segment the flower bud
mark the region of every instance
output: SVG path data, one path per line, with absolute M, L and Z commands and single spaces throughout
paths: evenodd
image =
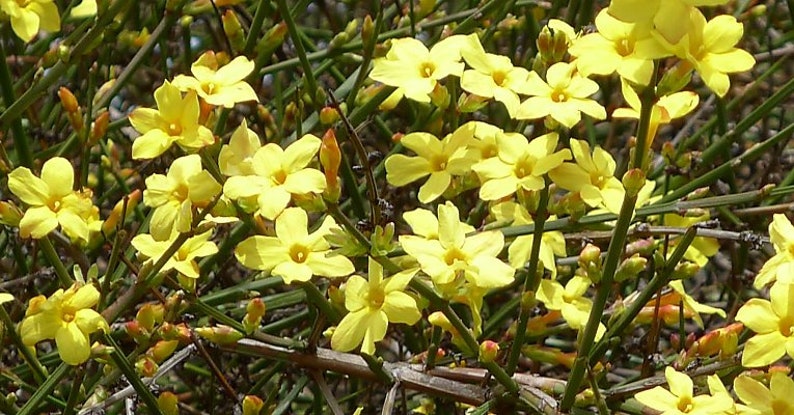
M 282 21 L 268 30 L 261 39 L 256 48 L 258 56 L 270 57 L 275 50 L 283 44 L 287 31 L 287 27 L 286 23 Z
M 622 179 L 622 183 L 626 192 L 626 197 L 636 197 L 645 185 L 645 174 L 643 170 L 639 169 L 631 169 L 625 173 Z
M 553 62 L 553 47 L 554 37 L 551 31 L 548 26 L 544 26 L 541 30 L 537 38 L 536 43 L 537 48 L 540 56 L 543 61 L 548 62 Z
M 91 132 L 89 138 L 88 146 L 96 145 L 100 138 L 104 137 L 106 133 L 108 128 L 110 115 L 108 111 L 104 110 L 96 117 L 92 125 Z
M 444 86 L 439 83 L 437 83 L 433 91 L 431 92 L 430 97 L 432 103 L 442 110 L 447 108 L 450 103 L 450 95 L 448 89 Z
M 458 110 L 462 113 L 472 113 L 477 111 L 481 109 L 487 105 L 490 99 L 473 94 L 469 94 L 461 92 L 457 102 Z
M 6 225 L 15 227 L 19 226 L 20 221 L 23 216 L 23 212 L 12 202 L 8 201 L 0 201 L 0 223 Z
M 493 341 L 489 340 L 485 340 L 480 344 L 479 349 L 479 354 L 478 358 L 480 362 L 486 363 L 493 362 L 497 357 L 500 350 L 499 344 Z
M 174 340 L 160 340 L 153 346 L 147 351 L 147 355 L 149 355 L 155 362 L 160 363 L 162 362 L 172 355 L 176 349 L 180 341 Z
M 71 91 L 67 88 L 62 86 L 59 89 L 57 94 L 65 111 L 69 113 L 75 113 L 79 111 L 79 105 L 75 97 Z
M 163 415 L 179 415 L 178 402 L 178 397 L 174 393 L 167 391 L 161 393 L 158 397 L 157 401 L 157 405 Z
M 319 115 L 319 119 L 322 125 L 326 126 L 330 126 L 340 120 L 340 116 L 339 115 L 335 108 L 328 106 L 321 108 Z
M 176 325 L 166 322 L 160 326 L 158 331 L 161 337 L 165 340 L 176 340 L 182 343 L 187 343 L 191 342 L 191 335 L 190 330 L 185 323 L 176 324 Z
M 331 202 L 335 203 L 339 198 L 341 191 L 338 181 L 338 174 L 341 163 L 341 153 L 333 129 L 328 129 L 322 138 L 322 143 L 319 152 L 320 161 L 325 176 L 327 188 L 323 195 Z
M 384 226 L 377 225 L 371 237 L 371 254 L 374 256 L 384 256 L 395 249 L 396 247 L 393 241 L 395 226 L 393 222 L 389 222 Z
M 647 265 L 647 259 L 636 254 L 624 260 L 621 264 L 616 272 L 615 277 L 615 282 L 621 282 L 627 279 L 636 277 Z
M 102 230 L 105 235 L 112 235 L 115 231 L 117 226 L 125 220 L 132 216 L 135 208 L 141 199 L 142 193 L 140 189 L 135 189 L 125 198 L 117 202 L 107 219 L 102 223 Z M 122 221 L 122 214 L 124 214 L 124 217 Z M 126 202 L 126 210 L 125 207 L 125 200 Z
M 700 266 L 694 263 L 687 261 L 685 261 L 678 264 L 675 268 L 671 276 L 671 280 L 682 279 L 686 279 L 692 277 L 700 270 Z
M 159 366 L 151 357 L 144 355 L 135 362 L 135 368 L 137 373 L 144 377 L 152 377 L 156 373 Z
M 242 411 L 243 415 L 259 415 L 263 408 L 264 402 L 259 397 L 252 395 L 247 395 L 243 398 L 242 405 Z
M 233 51 L 238 52 L 244 49 L 245 41 L 245 36 L 240 22 L 232 9 L 227 9 L 221 18 L 224 32 L 228 39 Z
M 132 320 L 125 323 L 125 330 L 129 336 L 133 338 L 137 343 L 141 343 L 145 341 L 150 335 L 142 325 L 136 320 Z
M 645 239 L 640 239 L 632 242 L 627 245 L 626 250 L 626 255 L 631 256 L 637 254 L 641 256 L 648 256 L 652 254 L 655 250 L 656 246 L 655 242 L 653 238 L 647 238 Z
M 228 326 L 222 325 L 218 325 L 214 327 L 200 327 L 193 330 L 201 337 L 219 345 L 225 345 L 234 343 L 242 338 L 243 334 Z
M 243 319 L 242 323 L 247 334 L 253 333 L 259 326 L 266 311 L 266 306 L 261 298 L 255 298 L 250 300 L 246 308 L 247 312 Z
M 363 20 L 361 32 L 361 37 L 363 45 L 370 45 L 373 40 L 377 40 L 374 37 L 375 29 L 375 25 L 371 17 L 368 13 Z

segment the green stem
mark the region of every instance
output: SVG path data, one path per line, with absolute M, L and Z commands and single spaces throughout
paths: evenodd
M 528 295 L 533 295 L 539 284 L 539 280 L 538 275 L 542 275 L 542 267 L 539 260 L 540 251 L 544 229 L 544 225 L 547 218 L 547 207 L 549 200 L 549 190 L 547 184 L 540 192 L 540 198 L 534 221 L 534 230 L 529 263 L 528 274 L 525 279 L 521 297 L 522 304 L 519 308 L 519 319 L 516 328 L 516 333 L 514 341 L 511 345 L 506 368 L 506 371 L 511 374 L 515 372 L 521 352 L 521 348 L 524 344 L 527 325 L 532 311 L 530 307 L 524 306 L 524 297 Z
M 20 164 L 26 167 L 31 167 L 33 163 L 33 158 L 29 144 L 30 139 L 22 125 L 21 118 L 14 118 L 11 127 L 14 138 L 13 142 Z M 16 102 L 13 85 L 4 47 L 2 42 L 0 42 L 0 89 L 2 92 L 2 97 L 8 109 Z M 7 166 L 10 168 L 14 166 Z
M 43 236 L 39 241 L 39 246 L 42 252 L 50 264 L 53 266 L 63 288 L 69 288 L 75 282 L 70 276 L 63 263 L 57 253 L 48 236 Z
M 114 349 L 110 354 L 111 358 L 127 379 L 127 380 L 136 391 L 142 400 L 153 414 L 158 415 L 162 415 L 156 399 L 149 388 L 144 384 L 125 355 L 122 350 L 115 341 L 110 334 L 104 334 L 104 340 Z
M 577 357 L 571 372 L 561 403 L 561 408 L 565 411 L 569 410 L 573 405 L 580 386 L 585 376 L 585 372 L 598 327 L 600 326 L 607 300 L 612 290 L 612 283 L 625 247 L 628 229 L 633 220 L 637 197 L 636 191 L 630 194 L 626 191 L 622 205 L 607 252 L 602 275 L 586 326 L 581 334 Z M 632 169 L 641 169 L 643 165 L 653 103 L 653 86 L 647 86 L 640 95 L 641 103 L 640 118 L 634 155 L 632 162 Z
M 48 376 L 46 380 L 36 391 L 16 415 L 31 415 L 39 412 L 39 404 L 50 395 L 61 380 L 64 377 L 68 374 L 72 367 L 66 363 L 62 363 Z
M 292 40 L 301 65 L 303 69 L 304 74 L 309 90 L 309 95 L 312 99 L 312 104 L 316 106 L 316 100 L 318 89 L 317 83 L 309 60 L 300 36 L 298 32 L 298 27 L 288 8 L 285 0 L 276 0 L 280 14 L 287 26 L 288 31 Z
M 24 344 L 19 334 L 15 328 L 16 326 L 3 306 L 0 304 L 0 320 L 5 327 L 6 328 L 5 333 L 10 337 L 12 342 L 16 345 L 23 358 L 31 369 L 35 382 L 39 385 L 44 383 L 48 376 L 35 354 L 33 354 L 30 348 Z

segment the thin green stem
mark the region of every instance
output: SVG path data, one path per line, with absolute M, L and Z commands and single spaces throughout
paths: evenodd
M 528 295 L 533 295 L 539 284 L 539 280 L 538 275 L 542 275 L 542 266 L 539 259 L 542 240 L 544 229 L 544 225 L 548 215 L 547 210 L 549 199 L 549 190 L 547 184 L 540 192 L 539 202 L 534 221 L 534 230 L 529 262 L 528 273 L 525 279 L 521 297 L 522 304 L 519 308 L 519 317 L 516 329 L 516 334 L 509 351 L 506 369 L 507 373 L 512 374 L 515 372 L 521 352 L 521 348 L 524 344 L 527 325 L 532 311 L 530 307 L 524 306 L 524 297 Z
M 14 118 L 11 125 L 12 132 L 14 136 L 14 146 L 18 160 L 22 166 L 29 167 L 33 166 L 33 158 L 29 144 L 30 138 L 22 125 L 21 118 Z M 2 42 L 0 42 L 0 91 L 2 91 L 2 98 L 8 108 L 16 103 L 11 75 L 4 47 Z
M 48 236 L 45 236 L 39 239 L 39 247 L 49 263 L 53 266 L 63 288 L 68 288 L 75 282 L 70 276 Z
M 312 104 L 317 105 L 316 101 L 318 90 L 318 85 L 315 77 L 305 49 L 298 31 L 298 27 L 287 5 L 285 0 L 276 0 L 277 5 L 282 18 L 286 24 L 289 33 L 294 45 L 297 56 L 303 69 L 303 74 L 306 80 L 309 91 L 308 92 L 312 100 Z
M 120 347 L 115 341 L 110 334 L 105 334 L 104 337 L 105 342 L 114 349 L 110 354 L 111 358 L 127 379 L 152 414 L 158 415 L 162 415 L 157 400 L 152 393 L 148 386 L 143 383 L 141 379 L 135 371 L 132 365 Z
M 72 367 L 66 363 L 62 363 L 47 377 L 45 382 L 41 385 L 16 415 L 30 415 L 39 413 L 39 406 L 42 401 L 46 399 L 65 376 L 71 371 Z

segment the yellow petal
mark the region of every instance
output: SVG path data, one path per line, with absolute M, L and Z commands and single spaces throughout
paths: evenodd
M 40 206 L 48 204 L 50 195 L 50 190 L 48 185 L 41 179 L 37 177 L 26 167 L 20 167 L 13 170 L 8 176 L 8 186 L 12 193 L 25 203 L 31 206 Z
M 58 220 L 55 213 L 45 206 L 28 208 L 19 223 L 20 231 L 20 235 L 24 238 L 32 237 L 34 239 L 38 239 L 45 236 L 55 229 L 58 225 Z
M 77 324 L 73 323 L 69 323 L 57 331 L 55 338 L 59 353 L 63 361 L 70 365 L 77 365 L 86 361 L 90 356 L 90 346 L 88 336 L 80 330 Z

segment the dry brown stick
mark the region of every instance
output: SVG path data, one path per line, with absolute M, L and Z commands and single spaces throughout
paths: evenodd
M 479 405 L 485 402 L 490 394 L 488 389 L 467 382 L 480 383 L 487 372 L 485 369 L 461 368 L 453 369 L 438 367 L 426 373 L 422 364 L 396 363 L 385 362 L 383 367 L 399 382 L 401 387 L 445 398 L 472 405 Z M 381 381 L 360 355 L 339 352 L 319 347 L 314 355 L 265 343 L 250 339 L 241 339 L 236 344 L 221 346 L 222 350 L 289 361 L 305 369 L 314 370 L 331 371 L 370 381 Z M 526 397 L 535 406 L 542 409 L 543 413 L 552 414 L 556 413 L 558 402 L 546 392 L 561 392 L 564 388 L 565 382 L 557 379 L 544 378 L 517 373 L 514 378 L 522 387 L 522 396 Z

